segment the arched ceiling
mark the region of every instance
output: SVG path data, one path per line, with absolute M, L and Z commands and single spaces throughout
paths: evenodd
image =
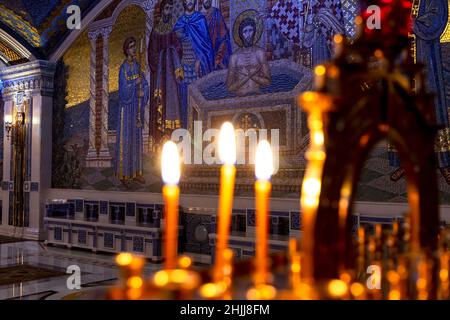
M 43 58 L 48 57 L 68 33 L 66 23 L 68 16 L 67 11 L 67 7 L 71 5 L 79 5 L 83 17 L 100 1 L 96 0 L 0 0 L 0 28 L 24 46 L 35 56 Z M 0 56 L 1 54 L 1 41 L 0 43 Z

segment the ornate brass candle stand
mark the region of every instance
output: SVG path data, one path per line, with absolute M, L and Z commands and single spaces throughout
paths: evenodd
M 118 300 L 135 300 L 148 299 L 155 300 L 192 299 L 200 285 L 201 281 L 200 277 L 198 273 L 189 269 L 192 262 L 190 258 L 185 256 L 178 259 L 178 268 L 174 269 L 164 269 L 157 272 L 149 279 L 144 279 L 142 272 L 145 262 L 144 258 L 127 253 L 122 253 L 117 256 L 116 261 L 121 272 L 121 279 L 122 285 L 118 287 L 114 287 L 109 290 L 107 294 L 107 299 Z
M 311 132 L 311 146 L 306 156 L 309 161 L 302 188 L 302 209 L 304 221 L 303 249 L 305 256 L 303 267 L 305 279 L 314 284 L 339 278 L 346 271 L 355 274 L 356 253 L 351 231 L 351 213 L 361 169 L 372 147 L 383 139 L 387 139 L 397 148 L 407 175 L 410 225 L 409 249 L 403 253 L 411 260 L 417 261 L 417 255 L 424 255 L 420 263 L 419 278 L 428 275 L 425 266 L 432 265 L 426 287 L 430 299 L 437 297 L 437 260 L 439 224 L 438 197 L 434 143 L 437 130 L 434 119 L 433 97 L 426 93 L 422 68 L 414 64 L 408 53 L 408 32 L 404 27 L 409 25 L 410 2 L 399 0 L 383 6 L 380 2 L 382 17 L 382 28 L 378 30 L 368 30 L 366 21 L 359 16 L 356 22 L 361 36 L 354 44 L 347 44 L 341 36 L 334 37 L 337 54 L 335 60 L 315 68 L 315 92 L 307 92 L 300 97 L 300 104 L 309 114 L 308 122 Z M 381 266 L 381 256 L 377 256 L 380 238 L 368 243 L 371 254 L 367 263 Z
M 293 240 L 288 253 L 270 254 L 271 275 L 274 279 L 274 290 L 259 289 L 247 295 L 255 268 L 252 260 L 227 263 L 223 281 L 217 281 L 210 269 L 194 273 L 183 268 L 156 273 L 150 282 L 146 281 L 140 298 L 173 299 L 243 299 L 247 298 L 300 299 L 449 299 L 449 232 L 439 230 L 439 216 L 434 143 L 438 128 L 435 124 L 433 98 L 425 90 L 424 78 L 421 66 L 414 64 L 409 55 L 408 30 L 410 11 L 410 1 L 399 0 L 388 3 L 379 2 L 382 12 L 382 30 L 370 30 L 362 17 L 356 19 L 360 37 L 353 43 L 346 43 L 342 36 L 335 36 L 336 57 L 329 63 L 315 67 L 315 91 L 307 92 L 299 97 L 299 104 L 308 114 L 311 143 L 306 155 L 308 163 L 302 186 L 301 203 L 303 234 L 300 242 Z M 388 139 L 397 148 L 407 175 L 409 211 L 405 215 L 402 223 L 395 222 L 389 231 L 377 225 L 373 233 L 360 227 L 356 240 L 352 233 L 352 207 L 361 170 L 371 148 L 382 139 Z M 128 279 L 121 293 L 140 283 L 130 270 L 122 274 Z M 366 272 L 373 269 L 369 278 Z

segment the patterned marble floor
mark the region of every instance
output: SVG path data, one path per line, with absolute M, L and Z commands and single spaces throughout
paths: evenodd
M 30 241 L 0 244 L 0 277 L 10 277 L 0 283 L 8 283 L 0 286 L 0 299 L 25 300 L 53 300 L 66 299 L 78 296 L 81 292 L 97 287 L 110 285 L 116 282 L 118 278 L 118 272 L 114 263 L 114 255 L 104 254 L 46 246 L 39 242 Z M 79 266 L 81 273 L 81 290 L 70 290 L 67 285 L 67 280 L 72 275 L 66 273 L 67 268 L 72 265 Z M 159 265 L 147 264 L 143 274 L 148 275 L 161 266 Z

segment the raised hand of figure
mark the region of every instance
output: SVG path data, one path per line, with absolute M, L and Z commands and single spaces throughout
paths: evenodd
M 136 80 L 136 84 L 138 84 L 138 85 L 142 83 L 142 81 L 141 77 L 138 77 Z

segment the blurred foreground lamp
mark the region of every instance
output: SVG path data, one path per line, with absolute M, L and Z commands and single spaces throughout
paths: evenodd
M 301 206 L 305 231 L 305 235 L 303 241 L 303 248 L 307 255 L 313 255 L 314 245 L 313 240 L 310 236 L 313 232 L 311 228 L 313 228 L 320 197 L 322 171 L 326 156 L 324 144 L 325 139 L 324 135 L 322 114 L 330 109 L 331 105 L 329 97 L 320 93 L 314 92 L 307 92 L 300 96 L 300 103 L 308 113 L 308 126 L 310 130 L 311 140 L 309 148 L 304 157 L 308 160 L 308 164 L 302 184 L 301 199 Z M 311 263 L 311 259 L 306 259 L 304 266 L 304 275 L 309 281 L 312 277 L 313 273 L 313 267 Z M 324 66 L 320 65 L 315 68 L 316 79 L 324 77 L 325 71 Z
M 122 286 L 122 290 L 116 290 L 112 292 L 113 298 L 133 300 L 138 299 L 142 296 L 143 290 L 143 286 L 144 282 L 142 276 L 142 271 L 144 264 L 144 258 L 137 256 L 132 255 L 129 253 L 120 253 L 116 258 L 116 262 L 120 270 L 123 282 Z

